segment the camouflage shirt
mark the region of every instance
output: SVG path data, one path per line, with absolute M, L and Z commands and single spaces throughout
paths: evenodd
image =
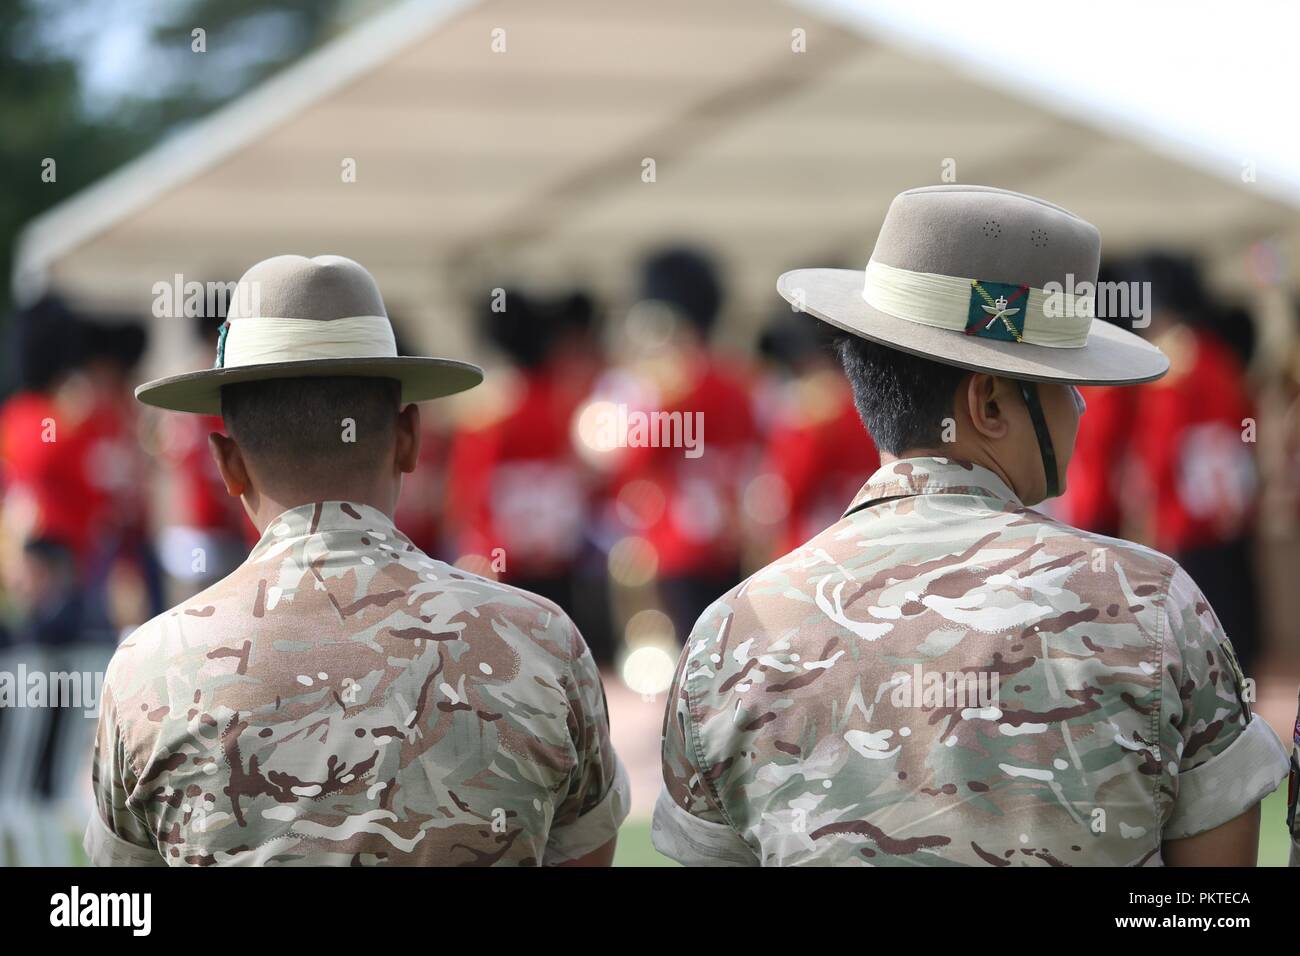
M 841 521 L 726 594 L 702 615 L 682 652 L 663 729 L 664 789 L 656 806 L 653 838 L 660 851 L 686 864 L 1038 865 L 1159 864 L 1161 841 L 1207 831 L 1243 813 L 1277 786 L 1287 767 L 1280 741 L 1262 720 L 1252 720 L 1234 654 L 1213 612 L 1188 576 L 1168 557 L 1127 542 L 1081 532 L 1025 507 L 1001 479 L 982 467 L 936 458 L 917 458 L 888 464 L 873 475 Z
M 97 809 L 86 834 L 87 851 L 97 864 L 279 864 L 532 865 L 565 861 L 593 851 L 613 838 L 627 810 L 627 780 L 609 742 L 606 708 L 598 672 L 580 634 L 560 609 L 541 598 L 426 558 L 378 509 L 358 504 L 327 502 L 290 509 L 270 524 L 245 563 L 223 581 L 138 629 L 119 647 L 107 671 L 92 778 Z

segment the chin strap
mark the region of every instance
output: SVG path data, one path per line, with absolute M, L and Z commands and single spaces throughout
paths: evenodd
M 1035 431 L 1038 443 L 1046 480 L 1046 497 L 1051 498 L 1060 495 L 1058 467 L 1054 448 L 1041 404 L 1036 384 L 1032 382 L 1021 381 L 1019 385 Z

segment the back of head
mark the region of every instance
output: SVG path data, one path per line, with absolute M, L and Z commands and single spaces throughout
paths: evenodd
M 952 416 L 957 388 L 969 373 L 964 369 L 934 361 L 854 336 L 843 336 L 835 343 L 854 396 L 855 405 L 866 429 L 879 449 L 897 456 L 909 450 L 941 447 L 944 418 Z
M 368 476 L 392 458 L 400 400 L 400 384 L 393 379 L 331 376 L 261 380 L 222 387 L 222 412 L 226 426 L 248 464 L 268 486 L 294 490 L 309 500 L 323 498 L 355 478 Z

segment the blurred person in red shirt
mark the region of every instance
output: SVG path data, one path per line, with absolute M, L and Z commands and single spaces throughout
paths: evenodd
M 509 361 L 509 367 L 496 370 L 478 390 L 466 396 L 450 439 L 445 517 L 446 531 L 455 564 L 541 595 L 568 609 L 573 606 L 575 568 L 590 518 L 592 481 L 570 441 L 570 425 L 581 396 L 556 362 L 554 350 L 563 323 L 559 304 L 510 288 L 490 298 L 479 318 L 479 328 L 491 345 Z M 599 634 L 586 631 L 594 655 L 601 659 Z
M 763 563 L 787 554 L 841 518 L 845 502 L 851 500 L 864 483 L 879 467 L 879 456 L 856 411 L 851 390 L 837 360 L 827 326 L 802 313 L 792 312 L 785 304 L 760 338 L 759 353 L 779 370 L 774 379 L 765 427 L 767 441 L 759 471 L 744 493 L 745 512 L 752 526 L 769 529 Z
M 90 559 L 90 492 L 80 465 L 81 447 L 76 432 L 87 406 L 75 389 L 64 388 L 83 356 L 85 328 L 58 298 L 48 297 L 12 316 L 10 331 L 18 390 L 0 406 L 0 475 L 4 509 L 0 513 L 4 590 L 16 616 L 12 633 L 13 642 L 60 646 L 79 643 L 85 635 L 85 616 L 82 598 L 84 570 Z
M 83 452 L 78 429 L 92 409 L 74 374 L 83 357 L 85 328 L 59 298 L 50 296 L 15 314 L 11 323 L 12 355 L 16 360 L 17 389 L 0 407 L 0 475 L 4 484 L 3 519 L 6 567 L 12 568 L 19 559 L 18 549 L 27 541 L 38 539 L 60 543 L 72 553 L 79 569 L 86 566 L 93 541 L 91 532 L 92 494 L 81 467 Z
M 574 565 L 570 604 L 564 606 L 586 638 L 597 663 L 605 667 L 613 662 L 615 647 L 608 564 L 609 542 L 598 519 L 602 506 L 608 503 L 607 479 L 582 456 L 583 446 L 576 436 L 577 416 L 608 364 L 603 339 L 603 317 L 594 298 L 584 290 L 574 289 L 547 300 L 546 312 L 553 325 L 553 336 L 548 353 L 547 365 L 562 395 L 561 404 L 569 410 L 570 420 L 568 426 L 570 450 L 582 464 L 582 473 L 586 489 L 586 513 L 579 553 Z
M 1086 413 L 1081 417 L 1077 441 L 1069 466 L 1067 487 L 1058 504 L 1058 517 L 1076 527 L 1110 536 L 1122 536 L 1124 520 L 1123 485 L 1133 477 L 1125 472 L 1130 463 L 1130 446 L 1134 424 L 1134 401 L 1136 389 L 1081 386 L 1079 391 L 1086 405 Z
M 759 451 L 748 371 L 710 347 L 709 339 L 725 297 L 713 260 L 696 250 L 679 246 L 656 252 L 643 265 L 639 298 L 626 317 L 620 365 L 599 381 L 594 398 L 619 424 L 638 421 L 637 416 L 659 416 L 648 420 L 674 423 L 684 444 L 692 425 L 702 425 L 696 447 L 664 447 L 637 440 L 635 430 L 619 437 L 612 461 L 609 508 L 615 535 L 634 546 L 611 550 L 611 575 L 638 580 L 643 571 L 656 576 L 659 595 L 680 642 L 716 595 L 730 588 L 741 576 L 740 498 L 754 470 Z
M 88 526 L 93 537 L 92 558 L 87 580 L 92 599 L 91 609 L 106 626 L 118 632 L 135 627 L 164 609 L 162 575 L 149 525 L 149 494 L 153 487 L 154 470 L 139 438 L 139 419 L 132 392 L 132 374 L 147 348 L 148 336 L 143 324 L 122 316 L 104 316 L 85 322 L 85 358 L 77 374 L 89 402 L 89 410 L 78 428 L 81 468 L 90 494 Z
M 446 492 L 442 464 L 448 455 L 449 425 L 436 408 L 421 412 L 421 440 L 416 471 L 405 477 L 396 507 L 394 521 L 419 549 L 430 555 L 437 555 L 442 551 L 443 537 L 443 516 L 442 506 Z
M 128 377 L 147 344 L 143 327 L 127 320 L 87 321 L 50 296 L 15 317 L 22 386 L 0 409 L 0 456 L 5 484 L 4 519 L 8 566 L 15 559 L 13 548 L 34 541 L 64 546 L 74 559 L 84 609 L 82 628 L 85 639 L 114 640 L 117 632 L 145 620 L 163 606 L 160 579 L 145 526 L 146 461 L 138 443 Z
M 1163 379 L 1133 388 L 1135 408 L 1131 448 L 1141 485 L 1136 512 L 1145 526 L 1145 540 L 1177 559 L 1200 585 L 1228 633 L 1246 670 L 1258 652 L 1258 601 L 1252 539 L 1259 485 L 1254 452 L 1254 406 L 1247 388 L 1243 358 L 1215 328 L 1227 314 L 1210 301 L 1194 262 L 1179 257 L 1157 254 L 1142 259 L 1141 270 L 1152 291 L 1150 337 L 1170 358 L 1171 369 Z M 1249 332 L 1237 329 L 1237 347 L 1249 348 Z M 1249 315 L 1235 312 L 1237 322 L 1249 322 Z

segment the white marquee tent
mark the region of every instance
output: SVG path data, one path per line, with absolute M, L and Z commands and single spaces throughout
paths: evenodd
M 1294 262 L 1300 243 L 1290 190 L 1243 181 L 1240 161 L 1183 150 L 1098 109 L 915 41 L 870 15 L 847 15 L 844 3 L 793 4 L 776 0 L 664 0 L 649 5 L 586 0 L 407 0 L 380 14 L 31 223 L 21 240 L 14 276 L 20 295 L 52 285 L 91 305 L 146 314 L 157 281 L 233 279 L 255 260 L 285 251 L 348 254 L 372 268 L 411 342 L 448 352 L 473 351 L 465 303 L 484 290 L 519 277 L 588 282 L 618 303 L 638 255 L 656 242 L 685 237 L 716 250 L 727 268 L 733 297 L 727 333 L 742 341 L 772 309 L 775 276 L 799 265 L 864 263 L 888 201 L 900 189 L 943 179 L 1003 186 L 1049 198 L 1099 224 L 1109 253 L 1160 244 L 1198 252 L 1218 285 L 1249 292 L 1248 252 L 1265 248 Z M 173 365 L 186 330 L 160 321 L 151 365 Z M 355 162 L 356 182 L 343 181 L 346 162 Z

